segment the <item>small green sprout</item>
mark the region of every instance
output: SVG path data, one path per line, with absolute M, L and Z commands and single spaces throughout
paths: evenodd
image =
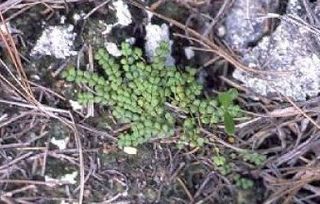
M 218 97 L 218 100 L 222 108 L 223 114 L 223 119 L 225 127 L 226 132 L 231 135 L 235 133 L 235 124 L 233 118 L 237 115 L 239 114 L 240 109 L 239 107 L 234 105 L 233 102 L 237 97 L 238 95 L 238 91 L 237 93 L 236 89 L 231 89 L 226 92 L 220 93 Z

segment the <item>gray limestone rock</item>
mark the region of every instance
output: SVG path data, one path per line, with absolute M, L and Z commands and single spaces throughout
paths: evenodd
M 236 49 L 242 56 L 242 62 L 246 65 L 252 68 L 266 71 L 272 74 L 261 75 L 257 76 L 250 73 L 244 72 L 237 69 L 233 74 L 234 77 L 244 83 L 245 86 L 250 88 L 258 94 L 272 97 L 280 93 L 297 101 L 301 100 L 305 100 L 307 96 L 311 97 L 315 96 L 319 93 L 320 83 L 320 61 L 318 41 L 320 34 L 316 29 L 310 29 L 310 25 L 305 24 L 305 17 L 306 13 L 299 0 L 289 0 L 286 14 L 281 17 L 281 22 L 271 35 L 262 37 L 253 48 L 249 49 L 246 44 L 251 38 L 243 34 L 236 34 L 236 31 L 232 31 L 233 27 L 226 26 L 230 31 L 226 37 L 226 42 L 231 45 L 241 45 Z M 259 27 L 256 34 L 253 30 L 252 36 L 258 36 L 262 32 Z M 239 24 L 248 24 L 247 20 L 237 19 Z M 247 0 L 236 0 L 236 2 L 247 2 Z M 238 39 L 235 41 L 240 43 L 232 42 L 230 39 Z M 233 9 L 230 12 L 240 12 Z M 312 8 L 316 11 L 320 9 Z M 258 26 L 261 24 L 253 24 Z M 261 2 L 267 2 L 262 0 Z
M 245 52 L 251 43 L 253 44 L 263 37 L 266 31 L 267 25 L 267 20 L 259 18 L 269 12 L 275 12 L 278 7 L 277 4 L 277 0 L 235 0 L 232 5 L 232 8 L 229 10 L 225 19 L 225 25 L 227 32 L 225 39 L 228 44 L 231 48 L 236 50 L 240 52 Z

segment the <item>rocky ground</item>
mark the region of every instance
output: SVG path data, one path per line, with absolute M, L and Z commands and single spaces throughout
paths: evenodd
M 262 0 L 248 5 L 249 1 L 209 0 L 109 1 L 65 0 L 59 1 L 7 0 L 0 3 L 1 18 L 0 87 L 0 203 L 218 203 L 320 203 L 319 184 L 320 176 L 318 159 L 320 139 L 319 129 L 318 64 L 319 53 L 317 47 L 319 33 L 318 14 L 319 1 L 282 1 Z M 110 113 L 106 107 L 97 105 L 82 107 L 74 99 L 74 87 L 61 78 L 61 72 L 71 65 L 89 70 L 95 69 L 93 54 L 99 47 L 104 47 L 115 56 L 120 53 L 117 46 L 125 41 L 143 49 L 147 59 L 152 58 L 154 48 L 160 40 L 170 41 L 171 54 L 166 63 L 198 67 L 198 79 L 203 84 L 208 95 L 215 96 L 219 92 L 234 88 L 240 93 L 236 101 L 243 111 L 242 116 L 236 119 L 236 131 L 234 135 L 226 135 L 222 123 L 208 129 L 202 127 L 202 136 L 209 141 L 202 147 L 186 146 L 178 149 L 179 134 L 173 138 L 155 139 L 144 145 L 137 146 L 137 154 L 130 154 L 117 147 L 118 133 L 126 129 L 127 125 L 111 123 Z

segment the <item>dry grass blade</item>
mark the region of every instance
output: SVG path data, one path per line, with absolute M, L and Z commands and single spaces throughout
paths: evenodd
M 306 118 L 316 127 L 317 127 L 318 130 L 320 130 L 320 125 L 314 120 L 304 111 L 299 107 L 297 106 L 295 102 L 292 101 L 289 97 L 285 96 L 284 96 L 289 103 L 300 113 Z
M 0 73 L 0 77 L 5 85 L 10 88 L 22 98 L 23 98 L 26 103 L 22 103 L 11 101 L 1 100 L 0 102 L 12 105 L 20 105 L 21 107 L 32 108 L 41 112 L 50 117 L 55 118 L 62 122 L 72 129 L 74 133 L 75 139 L 79 154 L 80 178 L 80 184 L 79 203 L 83 203 L 84 187 L 84 162 L 81 142 L 79 134 L 72 115 L 69 111 L 61 110 L 45 106 L 36 100 L 21 61 L 20 56 L 13 39 L 7 27 L 5 26 L 5 29 L 0 31 L 1 40 L 4 42 L 7 51 L 14 66 L 17 76 L 11 71 L 9 67 L 4 66 L 17 85 L 17 86 L 14 85 L 1 74 Z M 54 113 L 54 112 L 59 113 L 67 114 L 70 119 L 66 119 Z M 6 25 L 5 20 L 1 12 L 0 13 L 0 17 L 3 24 Z
M 6 179 L 2 179 L 1 178 L 0 183 L 8 183 L 25 184 L 42 185 L 52 186 L 53 185 L 62 185 L 71 184 L 68 182 L 62 181 L 56 182 L 58 181 L 42 181 L 26 180 L 14 180 Z
M 217 136 L 210 132 L 202 128 L 201 127 L 200 131 L 205 134 L 211 137 L 216 141 L 221 144 L 227 147 L 228 148 L 232 149 L 238 152 L 242 152 L 245 151 L 245 150 L 234 146 L 228 143 L 217 137 Z
M 320 177 L 319 176 L 319 172 L 318 167 L 314 167 L 311 169 L 302 169 L 297 171 L 295 175 L 295 178 L 291 179 L 278 179 L 270 177 L 270 187 L 272 186 L 277 188 L 277 191 L 274 192 L 267 201 L 263 202 L 266 204 L 270 204 L 274 203 L 281 198 L 283 199 L 283 203 L 284 203 L 288 204 L 293 202 L 293 199 L 297 192 L 304 188 L 307 188 L 308 184 L 314 182 L 319 181 Z
M 80 184 L 79 203 L 83 203 L 84 189 L 85 175 L 84 164 L 84 160 L 83 155 L 82 146 L 79 133 L 78 132 L 74 119 L 70 111 L 45 106 L 39 103 L 35 105 L 26 104 L 17 102 L 2 100 L 0 100 L 0 103 L 15 105 L 26 108 L 30 108 L 35 110 L 39 110 L 42 113 L 52 118 L 56 118 L 68 127 L 73 131 L 78 151 L 79 155 L 79 164 L 80 170 L 79 168 L 80 176 Z M 58 115 L 57 113 L 64 114 L 68 114 L 66 115 L 70 118 L 68 119 L 67 119 Z
M 23 94 L 22 97 L 26 99 L 28 101 L 33 104 L 36 104 L 37 102 L 33 94 L 29 82 L 28 84 L 28 79 L 22 65 L 19 53 L 16 47 L 15 43 L 11 34 L 9 30 L 6 25 L 5 20 L 3 16 L 1 10 L 0 12 L 0 16 L 2 24 L 5 30 L 1 29 L 0 32 L 1 40 L 3 41 L 6 47 L 6 51 L 7 51 L 13 64 L 16 69 L 18 76 L 19 77 L 15 77 L 11 70 L 7 69 L 7 70 L 17 83 L 19 86 Z M 5 77 L 0 77 L 3 78 Z

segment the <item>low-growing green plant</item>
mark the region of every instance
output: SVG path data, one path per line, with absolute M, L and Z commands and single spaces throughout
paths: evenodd
M 232 172 L 232 168 L 230 164 L 231 163 L 227 161 L 226 157 L 225 157 L 221 155 L 217 156 L 213 156 L 212 160 L 214 164 L 216 167 L 216 168 L 222 175 L 226 175 Z
M 259 166 L 263 164 L 266 160 L 268 158 L 264 155 L 254 152 L 244 151 L 246 152 L 242 152 L 241 151 L 240 156 L 242 156 L 243 160 L 246 161 L 247 161 L 255 165 L 255 166 Z
M 237 98 L 238 94 L 239 93 L 235 90 L 237 89 L 231 89 L 227 91 L 219 94 L 218 96 L 218 100 L 221 106 L 221 108 L 223 112 L 223 118 L 225 126 L 225 129 L 228 134 L 233 134 L 235 131 L 235 124 L 233 119 L 233 115 L 238 113 L 236 112 L 240 111 L 238 109 L 238 107 L 234 106 L 233 101 Z
M 169 51 L 168 43 L 163 43 L 156 49 L 153 61 L 149 64 L 143 57 L 142 49 L 132 47 L 127 43 L 122 43 L 121 48 L 122 56 L 119 58 L 115 58 L 109 55 L 105 49 L 99 49 L 95 54 L 95 59 L 101 67 L 105 74 L 99 74 L 70 68 L 63 72 L 63 76 L 67 81 L 87 86 L 90 89 L 78 93 L 78 101 L 82 104 L 87 104 L 91 102 L 106 105 L 111 109 L 112 114 L 119 123 L 130 123 L 131 128 L 119 136 L 119 147 L 134 146 L 147 142 L 152 138 L 165 137 L 173 135 L 178 126 L 182 127 L 180 132 L 181 138 L 179 145 L 189 144 L 195 146 L 200 146 L 205 143 L 205 139 L 200 136 L 200 131 L 199 126 L 208 126 L 225 121 L 227 132 L 231 134 L 234 132 L 234 125 L 233 118 L 239 115 L 240 108 L 232 103 L 236 96 L 236 92 L 232 91 L 226 92 L 219 95 L 219 102 L 215 99 L 203 97 L 202 93 L 203 89 L 202 85 L 198 82 L 196 76 L 197 70 L 187 66 L 182 72 L 176 66 L 165 66 L 166 57 Z
M 234 176 L 235 181 L 235 185 L 239 188 L 244 190 L 248 190 L 253 188 L 254 184 L 254 182 L 250 179 L 244 177 L 237 174 L 237 175 Z

